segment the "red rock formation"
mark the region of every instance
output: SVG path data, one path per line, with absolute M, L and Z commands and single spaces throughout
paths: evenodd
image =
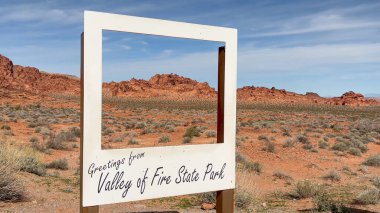
M 351 91 L 344 93 L 342 96 L 338 97 L 331 98 L 328 102 L 330 104 L 336 105 L 355 106 L 366 106 L 378 104 L 378 103 L 376 100 L 372 99 L 366 99 L 362 94 L 353 92 L 354 91 Z
M 209 99 L 216 99 L 217 93 L 214 88 L 210 87 L 207 82 L 201 83 L 194 80 L 174 74 L 156 74 L 148 80 L 137 79 L 133 78 L 127 81 L 103 83 L 103 95 L 111 97 L 128 97 L 151 98 L 186 99 L 198 98 Z M 0 55 L 0 93 L 4 95 L 6 91 L 14 90 L 33 93 L 38 95 L 51 94 L 80 95 L 80 82 L 78 78 L 73 76 L 58 74 L 51 74 L 43 72 L 33 67 L 26 67 L 14 65 L 11 60 L 4 56 Z M 321 97 L 316 93 L 309 92 L 304 95 L 291 92 L 282 89 L 248 86 L 237 89 L 237 96 L 239 101 L 274 103 L 313 103 L 335 105 L 360 106 L 365 106 L 379 104 L 377 101 L 367 99 L 362 95 L 351 91 L 344 94 L 340 97 L 330 98 L 325 98 Z
M 156 74 L 148 80 L 132 79 L 129 81 L 124 81 L 117 83 L 116 82 L 106 83 L 103 84 L 104 94 L 108 96 L 129 97 L 161 97 L 174 99 L 195 98 L 216 98 L 216 93 L 215 89 L 211 88 L 206 82 L 200 83 L 194 80 L 174 74 Z
M 80 83 L 78 78 L 67 75 L 57 74 L 51 74 L 42 72 L 36 68 L 32 67 L 26 67 L 15 65 L 6 57 L 0 55 L 0 87 L 5 89 L 18 90 L 39 94 L 43 94 L 47 93 L 79 95 L 80 89 L 79 85 Z

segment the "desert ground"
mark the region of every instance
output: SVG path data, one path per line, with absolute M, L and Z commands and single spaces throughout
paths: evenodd
M 245 97 L 244 102 L 239 99 L 237 106 L 236 166 L 237 180 L 235 195 L 236 212 L 332 212 L 353 212 L 357 209 L 380 213 L 380 105 L 375 101 L 368 101 L 353 92 L 334 99 L 325 99 L 314 93 L 303 95 L 275 89 L 247 87 L 238 91 L 238 97 Z M 32 82 L 37 82 L 44 78 L 63 78 L 78 85 L 71 77 L 48 76 L 30 68 L 19 67 L 12 69 L 12 74 L 1 77 L 0 102 L 0 212 L 78 212 L 79 208 L 80 99 L 76 89 L 68 91 L 62 84 L 45 93 L 38 90 L 47 90 L 40 84 L 26 83 L 22 73 L 32 71 L 40 76 Z M 114 149 L 147 146 L 169 146 L 216 143 L 216 105 L 215 92 L 199 93 L 209 89 L 205 84 L 199 85 L 185 78 L 170 79 L 170 88 L 158 78 L 151 82 L 132 80 L 123 84 L 106 84 L 103 90 L 102 137 L 102 149 Z M 215 204 L 215 193 L 199 194 L 101 206 L 101 212 L 137 212 L 160 211 L 187 212 L 215 212 L 200 209 L 203 203 Z M 196 95 L 191 99 L 145 97 L 143 90 L 131 90 L 135 96 L 117 95 L 118 93 L 129 94 L 125 89 L 137 87 L 144 85 L 152 92 L 173 94 L 172 88 L 181 87 L 175 91 L 186 91 L 187 96 Z M 4 59 L 6 65 L 0 71 L 6 71 L 11 65 Z M 157 88 L 152 82 L 163 85 Z

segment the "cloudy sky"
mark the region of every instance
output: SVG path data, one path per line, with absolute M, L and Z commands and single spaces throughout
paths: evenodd
M 239 36 L 238 65 L 238 86 L 251 85 L 281 88 L 301 93 L 313 91 L 325 96 L 337 96 L 346 91 L 351 90 L 365 94 L 380 94 L 380 1 L 351 0 L 333 1 L 259 1 L 215 0 L 211 1 L 197 0 L 148 0 L 130 1 L 126 0 L 46 1 L 10 1 L 0 0 L 0 53 L 12 59 L 15 64 L 34 66 L 45 71 L 70 74 L 79 76 L 80 34 L 83 30 L 83 10 L 91 10 L 188 22 L 237 28 Z M 214 86 L 216 79 L 217 57 L 217 48 L 223 44 L 212 42 L 170 38 L 103 31 L 103 81 L 117 81 L 134 77 L 147 79 L 155 73 L 177 73 L 201 81 L 207 81 Z

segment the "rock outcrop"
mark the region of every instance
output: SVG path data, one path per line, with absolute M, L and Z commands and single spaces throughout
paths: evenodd
M 133 78 L 127 81 L 103 83 L 103 95 L 110 97 L 158 98 L 181 99 L 202 99 L 215 100 L 217 97 L 217 91 L 206 82 L 200 83 L 192 79 L 174 74 L 156 74 L 148 80 L 138 79 Z M 80 79 L 74 76 L 59 74 L 54 74 L 43 72 L 36 68 L 16 65 L 7 57 L 0 55 L 0 91 L 3 95 L 7 91 L 13 90 L 18 91 L 27 92 L 39 95 L 49 95 L 53 94 L 66 95 L 80 95 Z M 329 98 L 320 97 L 317 93 L 308 92 L 304 95 L 291 92 L 281 89 L 250 86 L 245 86 L 237 90 L 238 101 L 247 102 L 284 103 L 322 104 L 352 106 L 366 106 L 380 104 L 375 100 L 371 99 L 367 99 L 362 95 L 351 91 L 346 93 L 339 97 Z
M 40 71 L 39 69 L 32 67 L 25 67 L 17 65 L 14 65 L 12 61 L 6 57 L 0 55 L 0 87 L 4 89 L 18 90 L 23 91 L 39 94 L 51 93 L 58 94 L 62 94 L 79 95 L 80 89 L 80 82 L 78 78 L 72 76 L 60 74 L 52 74 Z

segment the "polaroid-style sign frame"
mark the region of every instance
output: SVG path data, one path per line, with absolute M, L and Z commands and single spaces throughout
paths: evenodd
M 82 36 L 81 75 L 81 212 L 98 212 L 98 205 L 140 200 L 213 191 L 217 191 L 217 212 L 233 212 L 233 190 L 235 186 L 235 150 L 236 116 L 237 35 L 236 29 L 146 18 L 89 11 L 84 11 L 84 32 Z M 101 150 L 102 80 L 102 30 L 106 30 L 189 39 L 224 42 L 225 46 L 219 48 L 218 80 L 218 119 L 217 144 L 211 144 L 120 149 L 106 150 Z M 191 172 L 195 169 L 200 173 L 200 181 L 175 183 L 175 179 L 183 166 Z M 172 176 L 172 183 L 161 185 L 151 182 L 158 169 L 159 176 L 164 175 Z M 110 187 L 115 176 L 126 182 L 117 189 Z M 220 171 L 223 175 L 212 180 L 208 171 L 210 163 L 213 172 Z M 143 152 L 143 157 L 130 164 L 129 157 Z M 141 194 L 141 183 L 146 178 L 146 186 Z M 116 169 L 115 162 L 121 162 L 125 159 Z M 105 187 L 109 179 L 108 191 Z M 127 187 L 128 179 L 131 184 Z

